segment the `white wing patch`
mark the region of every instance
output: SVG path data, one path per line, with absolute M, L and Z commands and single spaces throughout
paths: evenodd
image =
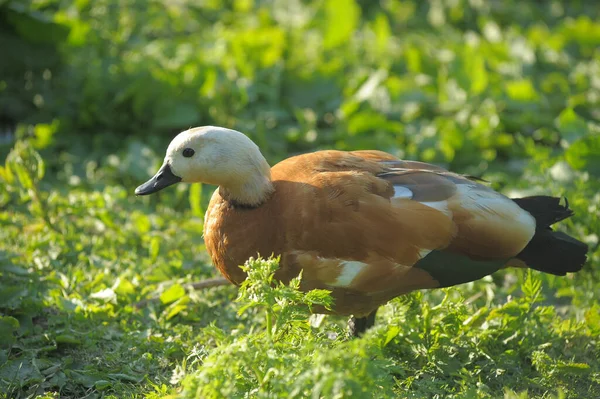
M 341 261 L 340 265 L 342 269 L 340 274 L 334 282 L 329 285 L 339 287 L 346 287 L 350 286 L 352 282 L 361 271 L 368 265 L 365 263 L 357 261 Z
M 399 185 L 394 185 L 394 194 L 393 198 L 404 198 L 411 199 L 413 196 L 413 192 L 409 189 L 406 187 Z

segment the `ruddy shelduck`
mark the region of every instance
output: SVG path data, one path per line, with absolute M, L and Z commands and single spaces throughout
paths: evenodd
M 451 286 L 476 280 L 505 267 L 526 267 L 557 275 L 580 271 L 586 260 L 587 245 L 563 233 L 553 231 L 549 226 L 572 215 L 567 202 L 562 206 L 560 198 L 541 196 L 511 199 L 493 190 L 476 179 L 454 173 L 440 167 L 416 161 L 404 161 L 382 151 L 319 151 L 288 158 L 271 168 L 256 145 L 241 132 L 220 127 L 206 126 L 187 130 L 176 136 L 168 147 L 163 164 L 155 176 L 135 190 L 136 195 L 148 195 L 178 182 L 214 184 L 219 187 L 212 196 L 205 218 L 204 237 L 208 252 L 218 270 L 232 283 L 239 284 L 246 278 L 240 267 L 249 257 L 272 254 L 281 256 L 280 267 L 275 277 L 286 282 L 303 271 L 301 290 L 318 288 L 330 290 L 334 299 L 333 313 L 352 316 L 351 329 L 356 336 L 373 324 L 376 308 L 395 297 L 416 290 Z

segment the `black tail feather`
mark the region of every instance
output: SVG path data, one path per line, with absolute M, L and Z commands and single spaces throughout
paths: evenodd
M 564 275 L 568 272 L 577 272 L 582 268 L 587 259 L 588 245 L 564 233 L 552 231 L 550 226 L 573 215 L 573 211 L 569 209 L 568 202 L 565 197 L 565 205 L 560 204 L 560 198 L 545 196 L 533 196 L 513 200 L 522 208 L 531 214 L 536 219 L 536 231 L 534 236 L 527 246 L 516 257 L 525 262 L 530 268 L 555 275 Z
M 530 213 L 536 220 L 537 229 L 543 228 L 547 228 L 553 224 L 565 219 L 573 215 L 573 211 L 569 207 L 567 199 L 565 197 L 565 205 L 561 205 L 560 202 L 561 198 L 546 196 L 532 196 L 523 198 L 513 199 L 520 207 Z

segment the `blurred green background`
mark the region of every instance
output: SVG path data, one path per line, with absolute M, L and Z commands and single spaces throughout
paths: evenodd
M 170 0 L 0 0 L 0 159 L 7 159 L 0 173 L 0 398 L 161 397 L 178 394 L 188 397 L 279 397 L 291 392 L 297 397 L 321 397 L 600 398 L 600 253 L 598 246 L 600 199 L 600 9 L 597 1 L 439 0 Z M 403 158 L 430 162 L 491 181 L 492 187 L 514 197 L 542 193 L 568 197 L 577 215 L 559 227 L 590 245 L 589 263 L 580 274 L 562 278 L 512 269 L 461 287 L 414 294 L 382 308 L 373 333 L 352 343 L 345 338 L 342 320 L 328 316 L 319 328 L 306 325 L 306 313 L 274 315 L 288 324 L 276 343 L 266 337 L 263 311 L 243 312 L 234 286 L 194 292 L 186 284 L 217 275 L 202 245 L 202 222 L 211 187 L 179 185 L 150 198 L 135 198 L 132 190 L 157 170 L 169 142 L 181 129 L 210 124 L 241 130 L 257 143 L 271 164 L 294 154 L 321 149 L 381 149 Z M 295 294 L 261 288 L 271 300 Z M 134 304 L 155 297 L 139 309 Z
M 273 162 L 293 153 L 321 148 L 379 148 L 407 158 L 417 158 L 480 174 L 495 160 L 524 157 L 529 144 L 539 142 L 550 148 L 559 147 L 561 139 L 571 144 L 591 132 L 598 133 L 600 94 L 598 56 L 600 41 L 599 8 L 594 1 L 486 1 L 482 0 L 414 1 L 358 1 L 354 0 L 294 1 L 213 0 L 164 2 L 132 0 L 114 1 L 5 0 L 0 3 L 1 45 L 0 122 L 10 129 L 17 125 L 18 136 L 37 135 L 39 147 L 50 146 L 53 153 L 66 151 L 82 160 L 89 158 L 104 164 L 107 153 L 141 152 L 139 146 L 149 146 L 162 157 L 164 146 L 174 134 L 191 126 L 213 124 L 237 129 L 250 135 Z M 597 140 L 569 149 L 568 163 L 580 168 L 582 146 L 598 148 Z M 146 176 L 133 163 L 127 168 L 139 180 Z

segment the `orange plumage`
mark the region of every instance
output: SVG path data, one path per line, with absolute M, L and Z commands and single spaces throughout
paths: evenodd
M 137 194 L 148 194 L 176 181 L 204 181 L 219 185 L 212 198 L 206 216 L 204 235 L 208 252 L 219 271 L 234 284 L 240 284 L 246 276 L 239 267 L 251 256 L 282 255 L 276 278 L 287 282 L 303 270 L 302 289 L 324 288 L 333 291 L 335 313 L 365 317 L 390 299 L 414 290 L 452 285 L 477 279 L 509 264 L 531 267 L 556 274 L 579 270 L 585 261 L 586 246 L 570 237 L 550 232 L 548 225 L 571 215 L 567 207 L 550 197 L 537 197 L 523 201 L 510 199 L 477 182 L 439 167 L 412 161 L 403 161 L 381 151 L 321 151 L 297 156 L 284 160 L 270 169 L 255 145 L 239 132 L 207 126 L 182 133 L 170 144 L 161 173 L 137 190 Z M 567 262 L 559 266 L 539 250 L 545 245 L 560 248 Z M 187 159 L 182 155 L 184 149 L 192 149 L 197 159 Z

